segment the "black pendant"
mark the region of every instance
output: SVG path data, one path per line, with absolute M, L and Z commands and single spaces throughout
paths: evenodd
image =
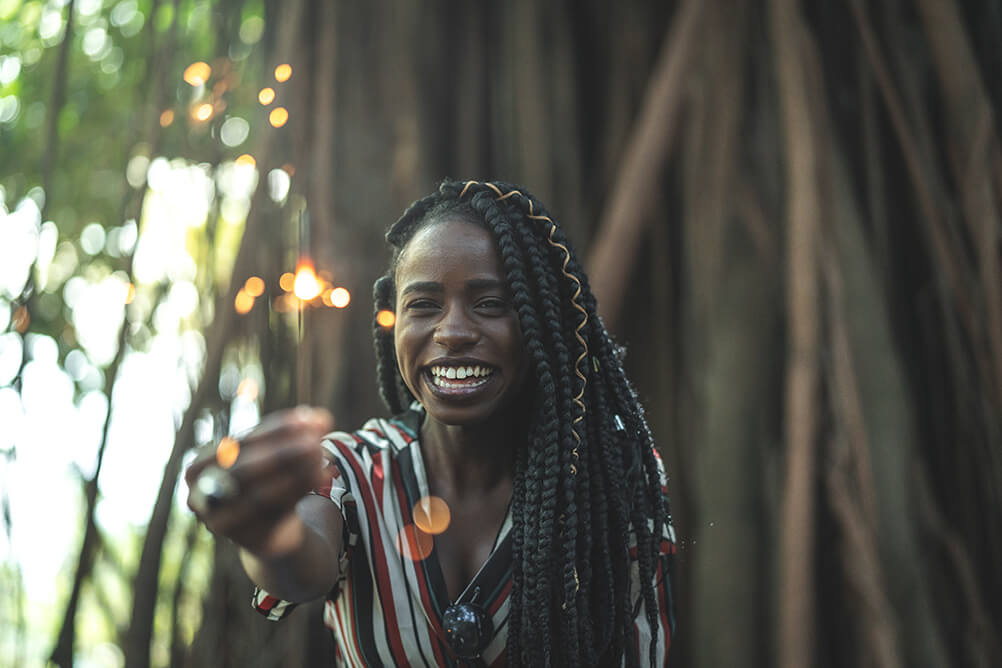
M 446 641 L 452 651 L 460 658 L 469 659 L 479 658 L 481 652 L 486 648 L 492 636 L 492 621 L 485 611 L 480 606 L 472 603 L 451 604 L 445 611 L 443 617 L 443 625 Z

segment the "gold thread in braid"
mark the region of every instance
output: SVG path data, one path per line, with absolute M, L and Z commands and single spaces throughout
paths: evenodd
M 583 350 L 575 362 L 575 373 L 582 381 L 580 390 L 573 400 L 580 410 L 580 414 L 576 416 L 572 422 L 572 433 L 576 441 L 580 444 L 581 438 L 577 431 L 576 425 L 583 420 L 586 409 L 582 400 L 587 379 L 581 370 L 581 362 L 588 356 L 588 345 L 580 333 L 588 321 L 588 313 L 580 304 L 578 299 L 582 292 L 580 280 L 566 270 L 570 260 L 570 253 L 566 246 L 554 240 L 553 235 L 556 229 L 556 223 L 548 216 L 534 214 L 533 203 L 529 198 L 528 203 L 529 211 L 527 217 L 534 220 L 544 220 L 550 224 L 547 240 L 551 246 L 561 249 L 564 254 L 564 260 L 561 267 L 561 272 L 575 283 L 575 291 L 571 298 L 572 304 L 583 316 L 576 328 L 574 333 Z M 523 195 L 519 190 L 512 190 L 503 194 L 495 184 L 488 182 L 467 181 L 459 196 L 461 199 L 472 185 L 483 185 L 494 191 L 497 195 L 496 201 L 502 201 L 515 195 Z M 579 457 L 578 449 L 576 445 L 571 452 L 576 461 Z M 576 474 L 577 468 L 572 463 L 570 470 L 572 476 Z
M 533 214 L 533 203 L 530 199 L 528 218 L 547 221 L 550 225 L 548 236 L 548 242 L 553 246 L 561 249 L 564 253 L 564 259 L 561 269 L 562 273 L 575 283 L 575 291 L 571 298 L 572 305 L 582 313 L 582 318 L 575 330 L 575 335 L 583 349 L 575 362 L 575 372 L 582 382 L 580 390 L 574 400 L 582 412 L 572 421 L 574 425 L 582 421 L 586 408 L 581 400 L 583 396 L 587 380 L 581 369 L 581 363 L 588 355 L 588 345 L 580 333 L 588 321 L 588 313 L 580 304 L 578 300 L 582 292 L 581 284 L 578 278 L 568 272 L 566 268 L 570 260 L 569 250 L 562 244 L 553 240 L 553 235 L 556 229 L 556 224 L 547 216 Z M 581 440 L 575 428 L 573 432 L 577 442 Z M 575 457 L 577 455 L 575 447 Z
M 493 190 L 498 196 L 497 200 L 502 200 L 503 196 L 499 188 L 494 184 L 490 182 L 485 182 L 483 185 Z
M 472 180 L 465 182 L 464 187 L 460 193 L 457 199 L 461 199 L 466 193 L 469 188 L 473 185 L 479 184 L 479 182 Z

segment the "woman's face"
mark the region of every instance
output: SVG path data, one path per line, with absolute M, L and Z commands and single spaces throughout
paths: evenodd
M 395 347 L 400 371 L 407 386 L 433 419 L 448 425 L 474 425 L 498 416 L 522 387 L 528 363 L 518 319 L 505 283 L 497 248 L 489 231 L 478 225 L 459 219 L 449 219 L 423 227 L 404 249 L 396 270 L 396 300 Z

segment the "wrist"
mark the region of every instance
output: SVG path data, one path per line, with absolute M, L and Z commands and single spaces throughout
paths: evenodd
M 240 546 L 251 556 L 262 561 L 271 561 L 283 559 L 294 553 L 302 547 L 305 539 L 305 526 L 302 520 L 296 512 L 291 512 L 280 519 L 271 527 L 259 537 L 254 540 L 245 542 Z

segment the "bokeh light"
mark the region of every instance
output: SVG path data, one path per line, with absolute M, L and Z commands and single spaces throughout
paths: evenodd
M 159 120 L 161 127 L 167 127 L 171 125 L 174 121 L 175 117 L 175 112 L 171 109 L 165 109 L 161 114 Z
M 238 386 L 236 393 L 239 396 L 249 401 L 253 401 L 257 399 L 259 392 L 259 386 L 256 380 L 248 377 L 241 380 Z
M 13 381 L 20 371 L 23 361 L 24 349 L 22 336 L 14 332 L 0 333 L 0 387 L 8 385 Z
M 231 147 L 239 146 L 247 139 L 250 129 L 249 123 L 245 119 L 235 116 L 227 119 L 220 128 L 220 139 L 224 145 Z
M 276 94 L 274 89 L 270 87 L 265 87 L 259 91 L 258 98 L 260 104 L 265 105 L 271 104 L 275 100 Z
M 313 267 L 309 262 L 303 260 L 297 268 L 294 281 L 293 291 L 298 298 L 304 301 L 312 300 L 322 293 L 323 287 L 317 276 Z
M 211 74 L 211 68 L 206 62 L 198 61 L 188 66 L 185 70 L 183 76 L 185 82 L 193 86 L 201 86 L 206 82 Z
M 270 112 L 269 117 L 269 123 L 276 128 L 284 126 L 288 120 L 289 114 L 287 110 L 283 107 L 277 107 Z
M 244 291 L 256 298 L 263 294 L 265 287 L 264 280 L 257 276 L 250 276 L 245 282 L 244 287 Z
M 413 509 L 413 518 L 416 526 L 425 533 L 433 535 L 443 533 L 448 527 L 451 521 L 451 513 L 448 505 L 443 498 L 435 496 L 426 496 L 418 500 Z
M 221 439 L 216 449 L 216 460 L 219 466 L 225 469 L 231 468 L 239 456 L 240 444 L 236 439 L 227 436 Z
M 125 304 L 132 304 L 135 298 L 136 294 L 136 289 L 134 284 L 130 283 L 127 286 L 127 290 L 125 298 Z
M 281 83 L 286 81 L 292 76 L 292 67 L 288 64 L 280 64 L 275 69 L 274 74 L 276 81 Z
M 241 41 L 249 45 L 257 43 L 261 38 L 265 25 L 264 20 L 260 17 L 252 16 L 243 20 L 238 33 Z
M 6 56 L 0 56 L 0 86 L 7 86 L 17 79 L 21 70 L 21 61 L 19 57 L 15 55 Z
M 428 557 L 432 552 L 434 545 L 434 541 L 433 536 L 423 531 L 413 524 L 408 524 L 399 531 L 396 537 L 396 547 L 400 554 L 413 561 L 419 561 Z
M 350 302 L 351 296 L 349 291 L 343 287 L 335 287 L 330 293 L 330 305 L 336 308 L 346 308 Z
M 192 115 L 195 120 L 204 122 L 208 120 L 212 117 L 214 109 L 212 103 L 204 103 L 196 106 L 194 109 Z
M 394 326 L 395 322 L 395 314 L 391 311 L 383 309 L 379 311 L 376 316 L 377 324 L 385 328 L 390 328 Z
M 106 232 L 104 228 L 100 223 L 93 222 L 86 225 L 81 232 L 80 237 L 80 248 L 87 254 L 92 256 L 97 254 L 102 251 L 105 245 L 106 237 Z
M 273 169 L 268 173 L 267 180 L 269 196 L 274 202 L 281 204 L 287 198 L 291 185 L 291 179 L 288 173 L 283 169 Z
M 247 314 L 253 307 L 255 299 L 252 295 L 248 294 L 245 290 L 241 289 L 237 294 L 234 301 L 235 310 L 240 314 Z
M 235 164 L 244 166 L 248 166 L 252 167 L 256 165 L 256 161 L 254 157 L 249 154 L 242 154 L 235 159 Z
M 295 279 L 295 275 L 290 272 L 285 272 L 280 276 L 279 280 L 279 284 L 281 288 L 287 292 L 292 292 L 294 289 Z

